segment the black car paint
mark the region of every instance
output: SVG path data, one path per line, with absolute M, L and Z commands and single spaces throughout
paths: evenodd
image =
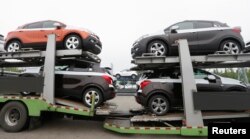
M 85 90 L 91 87 L 93 87 L 99 89 L 102 93 L 102 94 L 104 101 L 111 99 L 115 97 L 115 92 L 114 88 L 109 87 L 109 85 L 101 76 L 89 75 L 83 76 L 75 75 L 59 74 L 55 74 L 55 95 L 59 97 L 63 97 L 67 96 L 74 97 L 80 99 L 82 99 L 83 94 Z
M 164 82 L 164 77 L 161 82 L 152 82 L 140 91 L 143 91 L 141 92 L 136 94 L 136 101 L 140 104 L 146 107 L 148 107 L 148 102 L 150 98 L 154 95 L 159 94 L 161 94 L 167 98 L 170 103 L 170 107 L 172 108 L 177 107 L 182 107 L 183 105 L 182 92 L 182 83 Z M 213 81 L 209 81 L 208 78 L 209 84 L 196 84 L 198 93 L 199 92 L 215 92 L 234 91 L 238 91 L 247 92 L 248 88 L 242 86 L 230 84 L 222 84 L 220 77 L 213 74 L 217 80 Z M 158 74 L 153 76 L 154 79 L 158 77 L 163 72 L 172 74 L 173 73 L 173 69 L 169 69 L 171 70 L 158 70 L 154 72 Z M 206 72 L 210 75 L 212 73 Z M 150 77 L 149 80 L 151 79 Z
M 174 33 L 170 31 L 170 27 L 174 26 L 172 25 L 166 29 L 161 33 L 163 34 L 145 36 L 144 38 L 139 41 L 134 43 L 132 48 L 131 50 L 132 58 L 134 58 L 138 56 L 140 56 L 144 53 L 148 53 L 148 48 L 147 48 L 149 43 L 155 40 L 159 40 L 163 42 L 167 45 L 168 52 L 167 55 L 173 56 L 178 55 L 178 49 L 177 45 L 176 40 L 181 39 L 187 39 L 190 47 L 190 51 L 192 55 L 210 54 L 215 52 L 219 50 L 220 45 L 223 41 L 228 39 L 236 41 L 240 46 L 242 50 L 246 47 L 245 46 L 242 36 L 238 33 L 234 32 L 230 29 L 213 30 L 198 32 L 178 33 Z M 216 21 L 201 21 L 191 20 L 189 21 L 182 21 L 185 22 L 193 22 L 194 24 L 194 29 L 199 29 L 197 28 L 196 27 L 196 22 L 212 22 L 217 25 L 220 25 L 220 27 L 227 27 L 227 25 L 221 23 Z

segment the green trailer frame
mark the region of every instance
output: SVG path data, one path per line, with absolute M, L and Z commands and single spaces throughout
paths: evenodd
M 95 114 L 94 101 L 95 97 L 92 97 L 92 104 L 91 108 L 81 108 L 66 106 L 52 104 L 46 101 L 44 98 L 40 97 L 34 97 L 30 96 L 24 97 L 20 96 L 16 96 L 12 95 L 14 96 L 0 96 L 0 103 L 4 105 L 8 103 L 8 102 L 17 101 L 21 102 L 27 107 L 28 115 L 33 117 L 37 117 L 41 116 L 41 113 L 44 112 L 57 112 L 67 114 L 71 114 L 83 116 L 94 116 Z
M 126 134 L 157 134 L 174 135 L 191 136 L 207 136 L 208 134 L 208 129 L 205 125 L 205 127 L 135 127 L 131 126 L 129 127 L 124 127 L 114 124 L 112 124 L 108 122 L 107 122 L 104 124 L 104 128 L 115 132 Z

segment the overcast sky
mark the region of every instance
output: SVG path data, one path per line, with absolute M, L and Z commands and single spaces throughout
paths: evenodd
M 109 66 L 112 62 L 116 71 L 132 67 L 130 50 L 133 42 L 142 35 L 156 32 L 163 29 L 176 22 L 187 20 L 217 20 L 226 23 L 231 26 L 242 26 L 242 34 L 245 41 L 250 39 L 250 0 L 2 0 L 0 6 L 1 15 L 0 28 L 0 33 L 6 36 L 8 32 L 14 30 L 19 26 L 30 22 L 50 19 L 53 20 L 57 20 L 73 26 L 82 27 L 89 29 L 96 33 L 100 38 L 103 44 L 103 49 L 100 55 L 102 59 L 102 66 Z

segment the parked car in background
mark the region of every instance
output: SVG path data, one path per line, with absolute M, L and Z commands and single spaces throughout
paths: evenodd
M 4 36 L 0 34 L 0 52 L 3 51 L 4 51 Z
M 102 49 L 102 45 L 100 40 L 98 36 L 92 32 L 86 29 L 80 28 L 74 28 L 60 22 L 51 20 L 45 20 L 47 21 L 42 21 L 31 23 L 26 24 L 19 27 L 14 31 L 9 32 L 6 38 L 5 50 L 9 52 L 13 52 L 18 51 L 23 48 L 42 49 L 42 50 L 46 49 L 47 37 L 47 35 L 52 33 L 56 34 L 56 44 L 59 49 L 82 49 L 85 51 L 89 51 L 95 54 L 99 54 L 100 53 Z
M 144 79 L 137 82 L 138 89 L 136 96 L 136 101 L 143 106 L 149 109 L 151 113 L 158 115 L 165 115 L 170 109 L 183 107 L 182 90 L 181 73 L 179 68 L 168 68 L 170 69 L 155 70 L 154 72 L 143 74 Z M 229 78 L 222 77 L 206 71 L 199 69 L 194 69 L 194 74 L 198 92 L 207 91 L 205 92 L 220 91 L 222 92 L 227 91 L 248 91 L 248 86 L 241 82 L 241 81 Z
M 55 96 L 58 97 L 72 97 L 82 101 L 85 106 L 90 107 L 92 103 L 92 95 L 95 95 L 95 106 L 97 107 L 101 105 L 106 101 L 111 99 L 115 97 L 116 94 L 113 82 L 113 78 L 109 74 L 98 72 L 89 71 L 89 68 L 78 68 L 74 67 L 60 66 L 61 67 L 56 67 L 55 74 Z M 44 67 L 41 67 L 37 68 L 28 68 L 25 72 L 18 76 L 24 77 L 28 77 L 41 76 L 43 68 Z M 27 95 L 31 93 L 32 92 L 22 92 L 22 95 Z
M 128 69 L 124 69 L 126 70 L 123 70 L 114 74 L 118 80 L 121 76 L 131 76 L 132 79 L 135 79 L 137 76 L 137 72 L 136 71 L 132 71 Z
M 172 25 L 161 31 L 157 33 L 144 35 L 134 42 L 131 52 L 133 58 L 138 57 L 136 56 L 141 56 L 145 53 L 152 53 L 156 56 L 178 55 L 178 49 L 177 45 L 176 40 L 183 39 L 187 39 L 189 44 L 190 51 L 192 55 L 196 55 L 216 53 L 214 52 L 219 51 L 224 51 L 231 54 L 235 54 L 239 53 L 244 49 L 245 45 L 243 39 L 241 35 L 241 28 L 237 27 L 231 28 L 226 24 L 216 21 L 191 20 L 180 22 Z

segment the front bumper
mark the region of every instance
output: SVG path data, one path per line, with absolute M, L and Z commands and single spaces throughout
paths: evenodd
M 136 43 L 136 45 L 135 43 L 131 49 L 131 54 L 133 59 L 139 56 L 142 56 L 143 53 L 146 53 L 146 50 L 138 43 Z
M 83 39 L 83 50 L 86 51 L 93 52 L 91 53 L 97 54 L 101 53 L 102 49 L 102 45 L 101 41 L 97 38 L 93 36 L 89 35 L 91 36 L 89 36 L 85 39 Z

